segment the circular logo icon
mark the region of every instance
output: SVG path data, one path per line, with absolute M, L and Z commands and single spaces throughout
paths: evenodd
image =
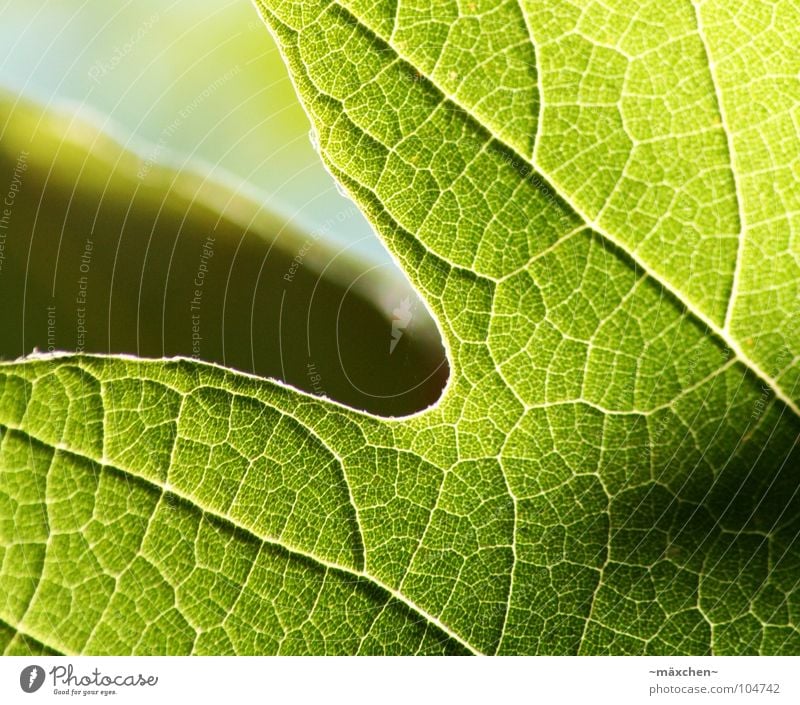
M 44 684 L 45 678 L 45 672 L 42 667 L 35 665 L 24 667 L 20 674 L 20 686 L 23 691 L 27 693 L 35 693 Z

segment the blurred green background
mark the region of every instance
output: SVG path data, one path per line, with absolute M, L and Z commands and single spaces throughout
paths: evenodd
M 249 0 L 199 0 L 112 2 L 105 0 L 41 0 L 0 6 L 0 185 L 14 197 L 4 228 L 0 269 L 0 358 L 14 358 L 34 350 L 193 357 L 284 380 L 295 386 L 382 415 L 405 415 L 434 403 L 447 380 L 448 367 L 438 330 L 424 305 L 355 206 L 340 193 L 314 149 L 308 120 L 299 104 L 277 48 Z M 202 287 L 202 307 L 193 306 L 200 264 L 207 271 Z M 205 258 L 209 236 L 214 250 Z
M 309 123 L 298 102 L 279 52 L 249 0 L 27 0 L 7 3 L 0 10 L 0 85 L 52 107 L 68 101 L 91 113 L 104 130 L 119 135 L 122 144 L 148 157 L 179 165 L 198 159 L 211 169 L 214 178 L 247 183 L 268 206 L 300 228 L 312 230 L 334 220 L 325 237 L 379 263 L 391 260 L 360 213 L 337 220 L 337 214 L 348 207 L 312 146 Z

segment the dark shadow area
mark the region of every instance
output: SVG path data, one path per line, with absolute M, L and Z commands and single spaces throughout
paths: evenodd
M 35 350 L 133 354 L 144 357 L 187 356 L 286 382 L 297 387 L 382 416 L 404 416 L 432 405 L 439 397 L 450 373 L 437 326 L 407 281 L 392 267 L 360 261 L 330 247 L 323 232 L 303 233 L 231 189 L 191 172 L 176 172 L 143 160 L 77 117 L 44 114 L 31 104 L 20 104 L 11 111 L 9 99 L 0 102 L 0 126 L 5 124 L 0 148 L 0 274 L 0 357 L 11 360 Z M 342 223 L 355 206 L 343 200 Z

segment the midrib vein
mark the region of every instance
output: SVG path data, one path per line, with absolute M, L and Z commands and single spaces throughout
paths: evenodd
M 406 56 L 391 42 L 339 0 L 335 0 L 335 4 L 378 41 L 385 43 L 405 62 L 434 86 L 445 99 L 462 110 L 476 124 L 507 150 L 526 163 L 530 164 L 564 202 L 594 231 L 617 249 L 625 254 L 650 278 L 660 285 L 685 307 L 687 311 L 703 324 L 730 350 L 740 362 L 771 389 L 776 398 L 780 400 L 800 419 L 800 408 L 783 390 L 774 378 L 761 368 L 756 361 L 749 357 L 730 333 L 729 329 L 716 323 L 708 316 L 675 285 L 655 270 L 645 261 L 629 250 L 626 244 L 606 230 L 594 220 L 577 204 L 572 202 L 567 190 L 539 164 L 535 153 L 530 157 L 526 156 L 515 146 L 485 124 L 472 108 L 448 92 L 443 85 L 410 58 Z M 537 47 L 526 20 L 526 24 L 536 58 L 537 76 L 541 76 Z M 541 111 L 544 107 L 544 97 L 540 90 L 539 101 Z M 537 123 L 537 137 L 541 127 L 541 119 Z M 737 253 L 737 270 L 739 257 Z M 538 139 L 534 142 L 538 147 Z
M 735 301 L 739 285 L 742 257 L 746 232 L 746 218 L 743 208 L 743 199 L 739 186 L 735 164 L 735 153 L 733 139 L 725 109 L 720 88 L 720 82 L 716 72 L 716 65 L 706 38 L 700 8 L 695 4 L 695 0 L 689 0 L 693 10 L 698 36 L 704 50 L 721 124 L 721 129 L 725 137 L 729 158 L 731 176 L 733 181 L 739 224 L 739 228 L 736 257 L 730 291 L 726 308 L 726 312 L 722 329 L 729 331 L 733 314 Z
M 106 467 L 133 478 L 162 493 L 171 494 L 183 500 L 204 514 L 243 532 L 261 543 L 279 548 L 291 555 L 305 559 L 329 570 L 368 581 L 408 608 L 475 655 L 482 654 L 479 650 L 448 627 L 436 617 L 419 606 L 400 592 L 364 570 L 360 570 L 322 558 L 301 548 L 282 542 L 275 538 L 261 534 L 227 514 L 205 505 L 189 494 L 181 491 L 175 487 L 158 481 L 108 458 L 97 459 L 64 443 L 54 444 L 19 426 L 0 422 L 0 427 L 19 433 L 48 448 L 100 466 Z

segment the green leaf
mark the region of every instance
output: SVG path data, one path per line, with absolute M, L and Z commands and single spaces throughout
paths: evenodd
M 441 2 L 269 0 L 260 9 L 281 46 L 330 170 L 351 193 L 430 304 L 449 347 L 452 380 L 438 405 L 407 419 L 381 419 L 222 369 L 192 362 L 80 357 L 34 359 L 3 367 L 1 467 L 2 620 L 11 632 L 61 652 L 146 653 L 800 653 L 800 504 L 797 477 L 800 263 L 798 244 L 798 12 L 794 3 L 722 3 L 625 3 Z

